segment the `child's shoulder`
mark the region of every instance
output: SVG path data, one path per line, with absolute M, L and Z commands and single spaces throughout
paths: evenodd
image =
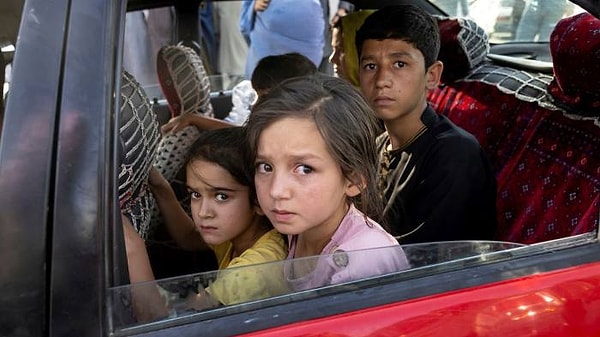
M 373 220 L 367 217 L 353 206 L 344 219 L 334 236 L 338 248 L 345 251 L 382 247 L 387 246 L 398 245 L 398 241 L 379 224 Z
M 456 125 L 446 116 L 437 114 L 432 108 L 431 113 L 435 114 L 435 122 L 433 122 L 427 123 L 430 130 L 430 135 L 434 140 L 435 144 L 442 152 L 446 152 L 454 150 L 460 150 L 459 153 L 469 154 L 478 153 L 481 151 L 481 147 L 476 137 L 464 129 Z
M 238 257 L 232 260 L 229 266 L 236 266 L 276 261 L 286 259 L 288 252 L 288 247 L 282 235 L 273 229 L 259 238 L 253 246 L 246 250 Z
M 276 229 L 272 229 L 260 237 L 257 241 L 250 249 L 259 250 L 269 250 L 278 252 L 283 253 L 287 256 L 287 244 L 285 240 L 283 235 L 275 230 Z

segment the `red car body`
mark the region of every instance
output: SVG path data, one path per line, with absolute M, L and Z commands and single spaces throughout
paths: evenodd
M 456 337 L 467 336 L 538 336 L 553 337 L 574 336 L 587 337 L 600 336 L 600 263 L 596 262 L 551 272 L 537 274 L 485 285 L 357 311 L 289 325 L 244 335 L 250 337 L 287 336 L 405 336 L 417 337 L 438 336 Z

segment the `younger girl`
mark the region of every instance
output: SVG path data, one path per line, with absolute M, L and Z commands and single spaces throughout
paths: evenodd
M 239 126 L 203 132 L 192 146 L 186 164 L 186 179 L 191 201 L 192 221 L 180 206 L 168 182 L 154 170 L 151 172 L 150 185 L 172 236 L 182 247 L 190 249 L 214 249 L 220 269 L 286 259 L 287 248 L 282 236 L 274 230 L 256 202 L 251 171 L 244 162 L 245 136 L 243 129 Z M 285 290 L 264 282 L 263 278 L 255 274 L 247 275 L 243 272 L 229 273 L 220 273 L 215 281 L 193 301 L 197 309 L 218 304 L 232 304 L 266 297 L 278 294 Z M 131 282 L 154 280 L 143 241 L 133 230 L 129 224 L 125 223 L 125 235 Z
M 255 164 L 255 182 L 259 204 L 278 232 L 289 235 L 289 259 L 322 254 L 336 254 L 317 262 L 313 269 L 290 264 L 284 273 L 295 289 L 304 289 L 387 273 L 408 268 L 408 263 L 401 248 L 367 251 L 360 254 L 346 254 L 345 251 L 398 245 L 397 241 L 369 216 L 378 218 L 381 211 L 381 200 L 376 187 L 377 160 L 374 141 L 379 130 L 372 110 L 359 92 L 346 81 L 325 75 L 316 75 L 288 80 L 272 91 L 254 107 L 247 123 L 247 129 L 251 158 Z

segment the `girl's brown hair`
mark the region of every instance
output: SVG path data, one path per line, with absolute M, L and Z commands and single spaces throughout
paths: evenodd
M 286 118 L 308 118 L 314 122 L 323 138 L 332 157 L 338 162 L 345 177 L 361 188 L 361 194 L 353 199 L 357 206 L 364 214 L 381 223 L 382 219 L 382 200 L 377 190 L 377 169 L 378 161 L 374 138 L 381 132 L 374 112 L 360 92 L 347 81 L 323 74 L 317 73 L 312 75 L 287 80 L 283 82 L 254 106 L 246 124 L 249 152 L 249 162 L 254 163 L 256 156 L 257 142 L 262 131 L 274 122 Z

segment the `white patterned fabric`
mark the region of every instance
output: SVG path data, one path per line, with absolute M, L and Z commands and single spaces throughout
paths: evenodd
M 539 73 L 531 73 L 515 69 L 489 64 L 485 64 L 475 69 L 460 81 L 469 82 L 480 82 L 492 85 L 502 92 L 507 94 L 514 95 L 517 99 L 527 102 L 533 102 L 546 109 L 554 111 L 560 111 L 565 117 L 576 120 L 591 120 L 595 125 L 600 126 L 600 116 L 587 116 L 575 113 L 567 109 L 562 105 L 558 105 L 555 98 L 548 91 L 548 87 L 553 80 L 553 76 Z
M 213 110 L 210 100 L 210 81 L 201 59 L 193 49 L 183 46 L 165 46 L 160 49 L 157 58 L 157 70 L 162 91 L 168 103 L 173 117 L 183 114 L 198 114 L 213 118 Z M 183 167 L 189 149 L 202 132 L 193 126 L 189 126 L 177 132 L 166 135 L 161 139 L 155 156 L 153 165 L 168 181 L 172 182 Z M 156 228 L 162 221 L 158 207 L 154 207 L 151 228 Z M 189 204 L 182 201 L 182 205 L 189 213 Z
M 154 206 L 154 200 L 149 191 L 147 179 L 159 138 L 159 131 L 157 118 L 151 107 L 148 97 L 138 82 L 128 72 L 123 71 L 121 90 L 120 127 L 120 142 L 121 158 L 119 176 L 119 199 L 122 212 L 129 217 L 137 231 L 143 238 L 147 237 L 150 221 L 150 211 Z

